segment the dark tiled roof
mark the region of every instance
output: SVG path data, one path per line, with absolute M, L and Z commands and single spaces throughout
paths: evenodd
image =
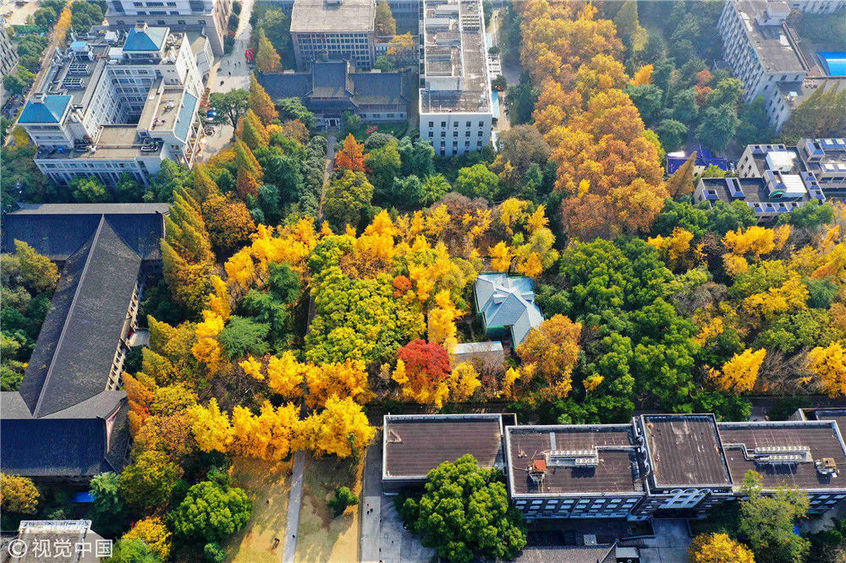
M 645 433 L 652 468 L 651 477 L 654 486 L 660 487 L 699 485 L 731 486 L 731 481 L 722 447 L 720 442 L 714 417 L 709 414 L 673 415 L 642 415 L 641 425 Z
M 571 493 L 638 493 L 642 491 L 636 454 L 630 425 L 559 425 L 555 426 L 518 426 L 506 428 L 508 449 L 507 453 L 512 477 L 511 486 L 514 494 Z M 586 451 L 597 450 L 599 461 L 595 467 L 557 467 L 548 465 L 540 488 L 531 479 L 527 470 L 535 459 L 539 459 L 552 450 L 563 451 Z
M 310 73 L 272 73 L 268 74 L 259 74 L 258 79 L 261 84 L 265 89 L 270 97 L 275 100 L 292 97 L 305 97 L 311 92 L 311 77 Z
M 85 243 L 98 227 L 101 216 L 105 215 L 114 229 L 128 246 L 147 260 L 157 260 L 161 258 L 159 242 L 164 235 L 163 215 L 168 214 L 169 204 L 29 204 L 3 217 L 2 252 L 14 252 L 14 240 L 21 240 L 31 245 L 39 252 L 54 260 L 65 260 Z
M 104 471 L 121 470 L 113 467 L 103 458 L 106 447 L 106 424 L 104 420 L 96 418 L 78 419 L 7 419 L 3 418 L 0 422 L 2 437 L 0 444 L 3 471 L 28 476 L 41 477 L 92 476 Z
M 403 94 L 403 77 L 401 73 L 354 73 L 350 75 L 355 95 L 354 102 L 359 105 L 372 105 L 405 104 L 409 102 Z
M 502 450 L 500 415 L 470 415 L 448 416 L 386 416 L 384 428 L 385 454 L 384 469 L 386 477 L 395 478 L 424 476 L 445 461 L 454 461 L 466 454 L 472 454 L 482 467 L 493 467 Z
M 349 97 L 347 63 L 340 61 L 333 61 L 331 62 L 316 62 L 312 63 L 311 74 L 312 85 L 311 96 L 321 98 L 338 98 Z
M 841 472 L 846 468 L 846 453 L 837 435 L 836 428 L 831 421 L 806 421 L 802 422 L 786 422 L 720 423 L 719 428 L 734 483 L 739 486 L 748 470 L 753 470 L 761 474 L 764 488 L 787 486 L 805 489 L 840 489 L 844 488 L 843 477 L 834 477 L 818 472 L 814 461 L 824 458 L 832 458 Z M 798 463 L 759 463 L 754 460 L 755 448 L 809 448 L 809 453 L 806 460 Z
M 357 106 L 381 105 L 405 105 L 409 102 L 403 92 L 403 74 L 394 72 L 384 73 L 373 72 L 365 73 L 349 73 L 347 63 L 334 61 L 313 63 L 310 71 L 295 73 L 280 73 L 260 74 L 258 80 L 273 99 L 292 97 L 301 97 L 310 111 L 321 112 L 354 110 Z
M 108 376 L 124 325 L 127 311 L 140 269 L 141 259 L 115 232 L 104 216 L 91 240 L 69 259 L 43 326 L 21 387 L 21 394 L 35 417 L 47 416 L 82 402 L 105 390 Z

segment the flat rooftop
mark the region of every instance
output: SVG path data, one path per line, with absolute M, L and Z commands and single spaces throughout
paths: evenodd
M 501 414 L 439 415 L 388 415 L 384 416 L 383 445 L 384 449 L 383 478 L 421 478 L 445 461 L 454 461 L 466 454 L 472 454 L 482 467 L 494 467 L 502 456 L 502 435 Z
M 809 419 L 818 420 L 834 421 L 838 426 L 842 439 L 846 432 L 846 408 L 821 408 L 817 409 L 806 409 L 805 412 Z
M 765 488 L 785 486 L 806 489 L 842 489 L 846 484 L 846 478 L 817 471 L 816 462 L 826 458 L 833 460 L 839 473 L 846 469 L 846 455 L 835 425 L 830 421 L 721 423 L 719 429 L 734 484 L 739 487 L 746 472 L 752 469 L 760 474 Z
M 296 0 L 293 6 L 290 29 L 291 33 L 362 33 L 373 32 L 375 28 L 375 0 L 344 0 L 338 1 L 316 0 Z
M 737 8 L 747 34 L 755 48 L 764 67 L 770 72 L 791 72 L 800 73 L 807 70 L 795 47 L 782 26 L 762 26 L 757 24 L 756 17 L 764 13 L 769 0 L 735 0 L 734 4 Z
M 454 79 L 453 85 L 460 81 L 461 87 L 441 86 L 427 80 L 427 86 L 420 89 L 420 107 L 422 113 L 453 112 L 476 112 L 483 113 L 491 111 L 491 95 L 487 64 L 487 50 L 481 0 L 424 0 L 424 30 L 423 37 L 424 59 L 424 78 L 443 79 Z
M 512 494 L 529 494 L 639 493 L 643 491 L 631 425 L 554 425 L 550 426 L 508 426 L 505 430 Z M 567 456 L 587 458 L 595 454 L 596 458 L 592 465 L 567 466 Z M 545 470 L 539 485 L 530 475 L 530 468 L 539 467 L 540 461 Z M 559 464 L 553 459 L 557 456 L 564 462 Z
M 689 415 L 641 415 L 641 426 L 645 434 L 652 471 L 650 475 L 654 486 L 660 488 L 694 485 L 704 486 L 708 485 L 730 487 L 731 478 L 720 441 L 714 416 L 710 414 L 691 414 Z
M 728 178 L 708 178 L 702 179 L 704 189 L 709 192 L 706 196 L 707 200 L 712 202 L 718 200 L 729 202 L 737 200 L 743 201 L 757 213 L 764 213 L 787 212 L 802 206 L 811 199 L 810 192 L 796 198 L 771 197 L 764 178 Z M 743 197 L 739 198 L 732 195 L 727 182 L 735 182 L 743 193 Z
M 138 127 L 152 131 L 160 130 L 165 131 L 173 130 L 177 120 L 181 103 L 185 93 L 184 87 L 163 87 L 160 80 L 150 89 L 138 123 Z

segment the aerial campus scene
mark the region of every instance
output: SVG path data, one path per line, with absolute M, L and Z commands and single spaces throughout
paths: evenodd
M 846 0 L 3 0 L 0 10 L 0 388 L 0 563 L 326 562 L 721 563 L 846 563 Z

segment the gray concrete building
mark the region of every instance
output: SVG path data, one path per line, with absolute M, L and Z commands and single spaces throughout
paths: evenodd
M 476 151 L 490 145 L 493 119 L 490 79 L 487 66 L 487 49 L 483 13 L 481 0 L 423 0 L 423 35 L 422 86 L 419 92 L 420 139 L 431 142 L 439 156 L 451 156 Z
M 351 63 L 357 71 L 366 71 L 371 69 L 375 61 L 375 0 L 296 0 L 292 9 L 290 30 L 293 44 L 297 70 L 307 71 L 313 61 L 345 61 Z
M 208 37 L 211 49 L 215 56 L 222 56 L 224 52 L 224 38 L 228 31 L 228 20 L 232 13 L 232 0 L 116 0 L 110 0 L 108 4 L 107 19 L 110 25 L 122 29 L 127 30 L 139 24 L 145 23 L 151 26 L 168 27 L 173 31 L 180 32 L 201 31 Z
M 551 519 L 622 519 L 636 521 L 657 518 L 699 518 L 718 505 L 742 496 L 742 484 L 747 471 L 759 473 L 764 494 L 788 486 L 803 490 L 810 498 L 809 514 L 823 514 L 846 498 L 846 484 L 839 475 L 846 465 L 846 450 L 838 424 L 846 419 L 846 410 L 820 413 L 813 419 L 778 422 L 745 422 L 717 423 L 713 414 L 664 414 L 640 415 L 627 424 L 543 425 L 519 425 L 502 414 L 502 457 L 510 500 L 528 520 Z M 394 417 L 385 417 L 383 487 L 423 484 L 425 472 L 443 461 L 453 461 L 467 452 L 479 456 L 480 466 L 499 467 L 500 454 L 494 451 L 498 430 L 495 420 L 472 422 L 458 417 L 495 417 L 496 415 L 470 415 Z

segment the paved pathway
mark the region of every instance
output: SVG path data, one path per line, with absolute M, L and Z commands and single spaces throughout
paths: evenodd
M 322 219 L 322 208 L 326 189 L 333 171 L 334 167 L 335 148 L 337 140 L 336 136 L 333 134 L 329 134 L 327 138 L 326 161 L 324 173 L 324 179 L 323 188 L 320 195 L 319 204 L 318 217 Z
M 295 453 L 288 508 L 285 541 L 282 559 L 283 563 L 293 563 L 295 559 L 296 547 L 296 534 L 298 530 L 299 516 L 303 493 L 303 483 L 305 456 L 303 450 L 299 450 Z
M 376 436 L 367 451 L 363 479 L 363 490 L 361 503 L 362 517 L 360 531 L 361 535 L 360 550 L 362 563 L 375 562 L 380 560 L 380 527 L 382 490 L 381 481 L 382 447 L 381 430 Z

